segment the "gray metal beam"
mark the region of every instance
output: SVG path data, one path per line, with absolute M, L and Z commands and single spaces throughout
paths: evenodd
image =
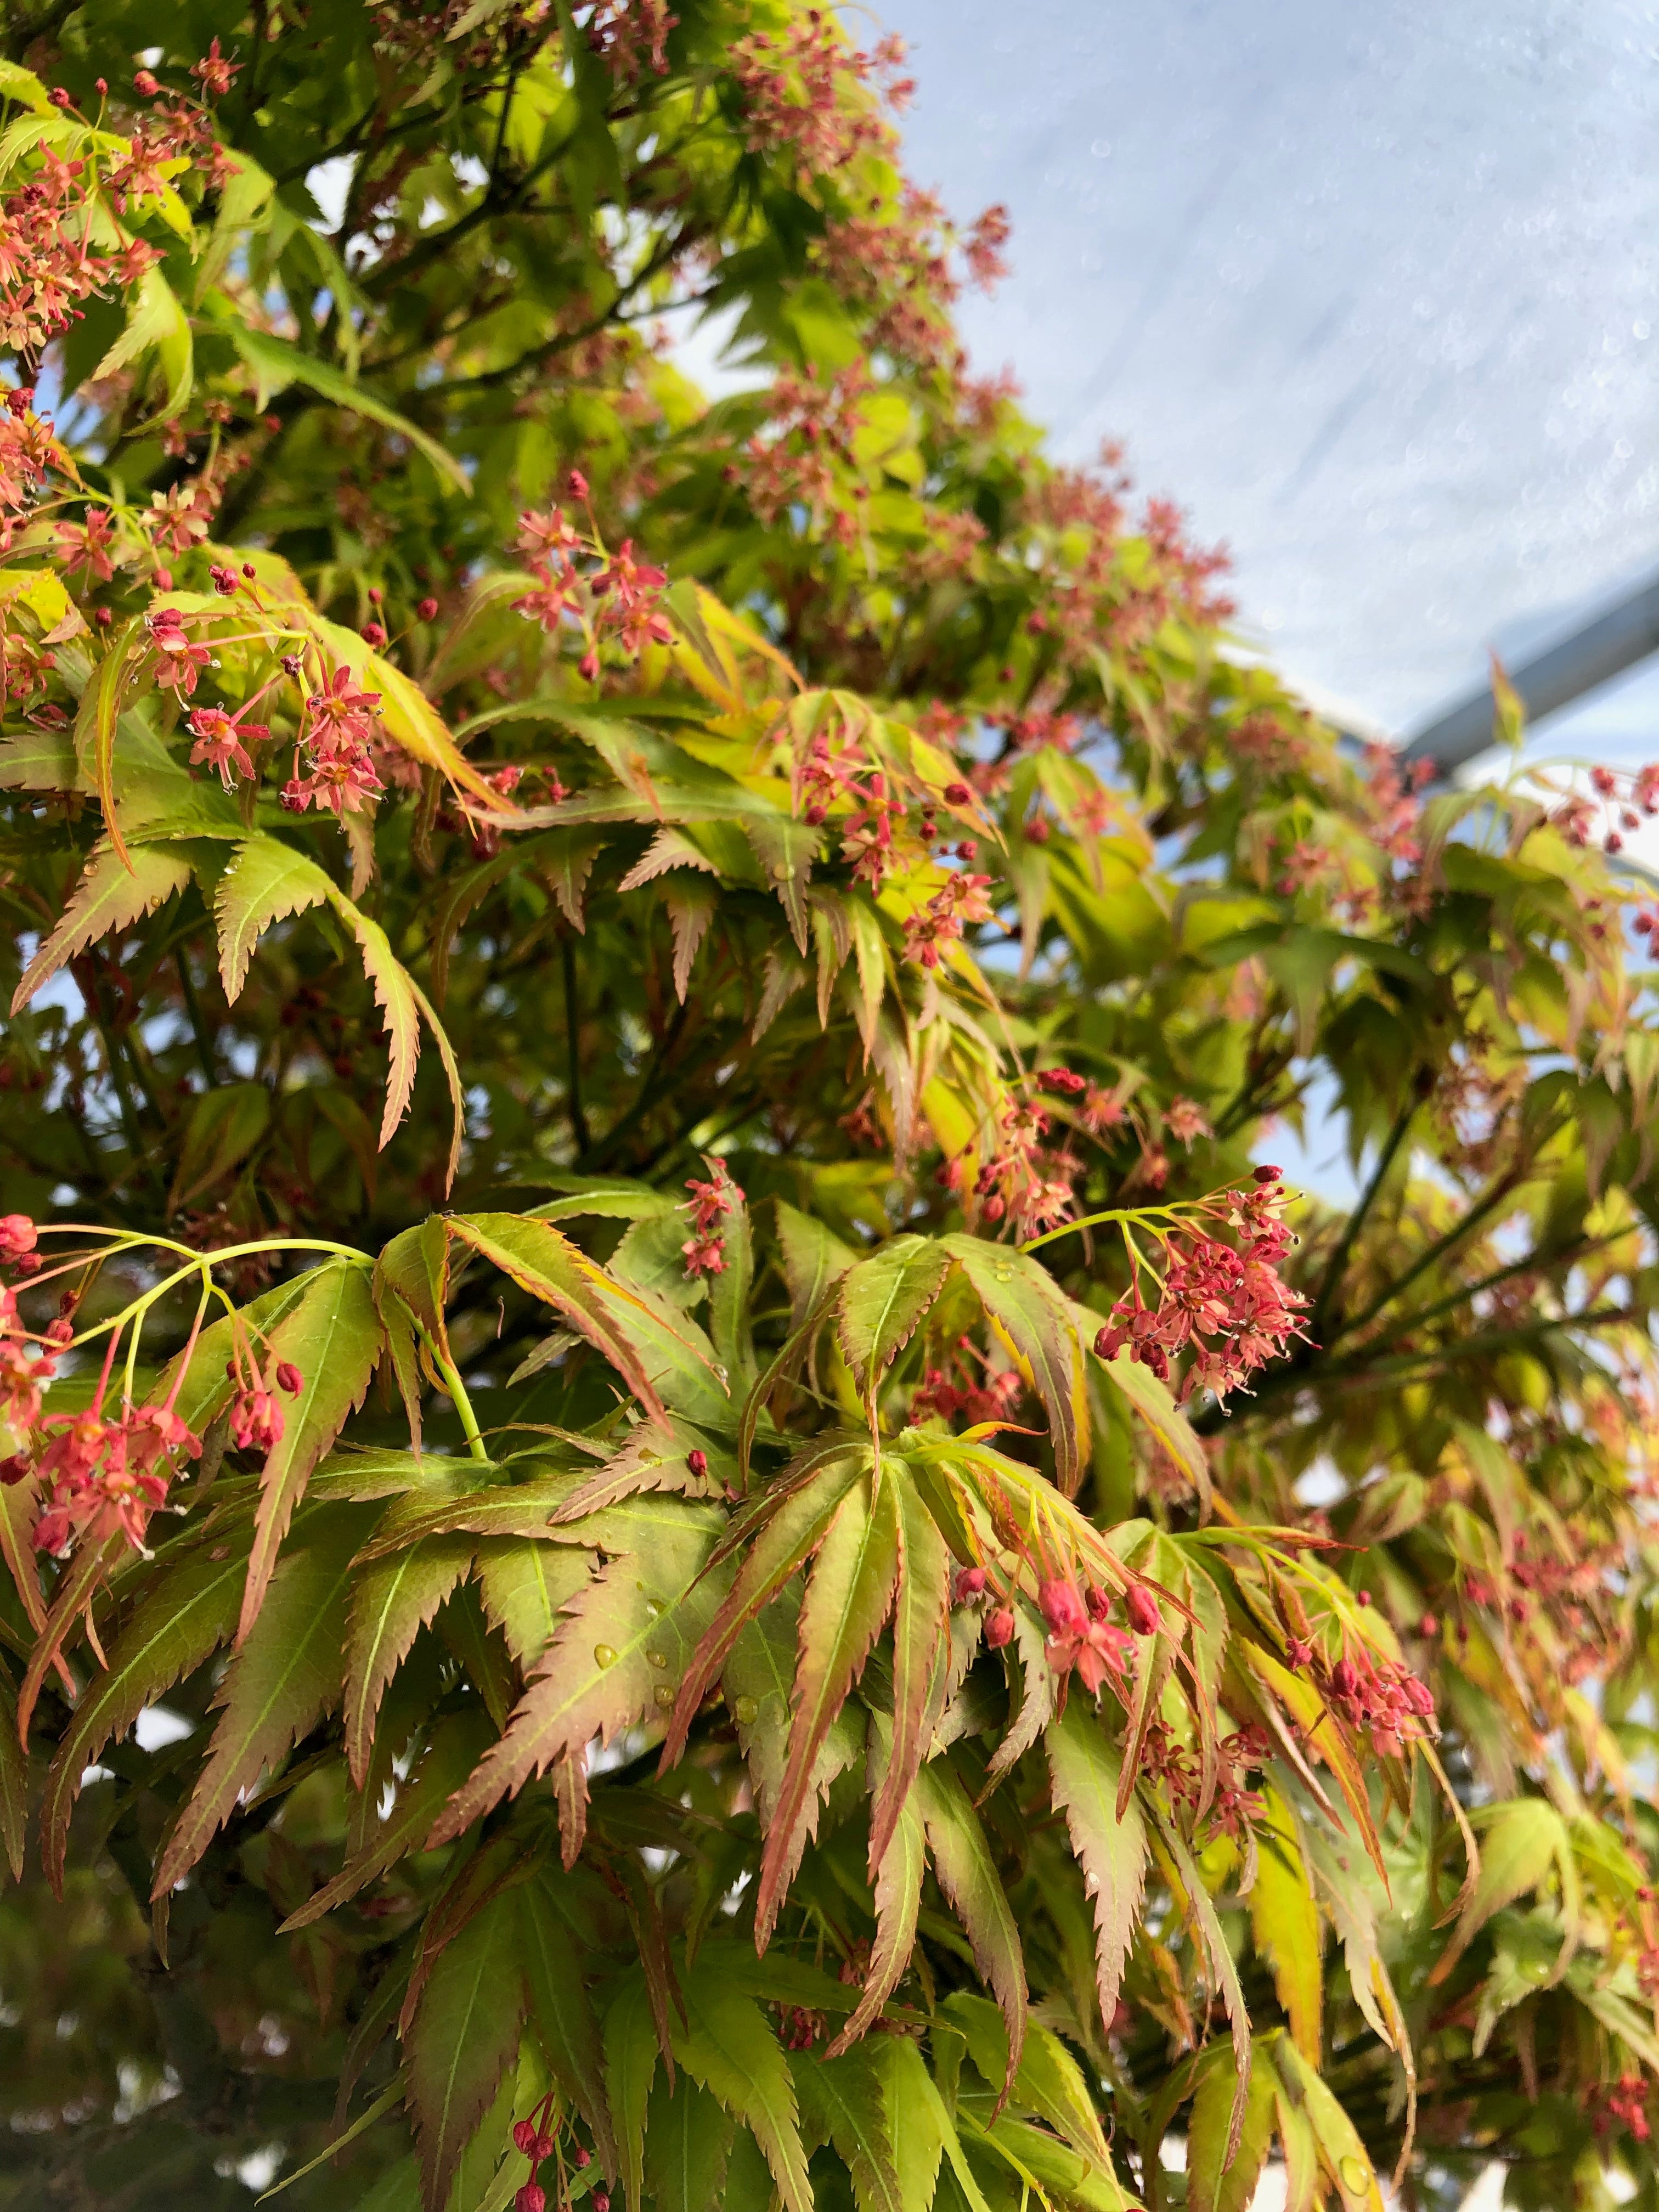
M 1565 706 L 1659 650 L 1659 577 L 1655 577 L 1589 624 L 1508 673 L 1532 720 L 1536 720 Z M 1443 713 L 1402 746 L 1405 760 L 1427 759 L 1443 776 L 1493 744 L 1493 703 L 1490 688 L 1482 688 Z

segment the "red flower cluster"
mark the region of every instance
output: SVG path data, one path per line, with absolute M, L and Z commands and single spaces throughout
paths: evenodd
M 1610 854 L 1622 850 L 1626 834 L 1639 828 L 1644 818 L 1659 815 L 1659 763 L 1649 763 L 1632 774 L 1623 774 L 1600 764 L 1590 770 L 1590 793 L 1568 791 L 1551 813 L 1551 821 L 1562 830 L 1569 842 L 1582 848 L 1595 841 Z
M 271 1364 L 268 1372 L 262 1370 L 253 1353 L 239 1346 L 226 1371 L 237 1386 L 228 1413 L 230 1436 L 236 1448 L 270 1451 L 284 1434 L 285 1419 L 276 1391 L 297 1396 L 303 1389 L 303 1374 L 291 1361 Z
M 1122 1596 L 1127 1629 L 1109 1620 L 1111 1600 L 1105 1588 L 1091 1583 L 1080 1592 L 1074 1572 L 1034 1552 L 1017 1529 L 1000 1527 L 1018 1561 L 1013 1577 L 1003 1584 L 1000 1570 L 975 1565 L 957 1571 L 952 1588 L 953 1603 L 987 1607 L 983 1637 L 988 1649 L 1004 1649 L 1016 1632 L 1013 1605 L 1020 1577 L 1026 1570 L 1036 1574 L 1036 1599 L 1048 1631 L 1044 1654 L 1063 1685 L 1075 1671 L 1090 1695 L 1097 1695 L 1109 1676 L 1123 1677 L 1136 1638 L 1154 1634 L 1161 1625 L 1160 1609 L 1152 1590 L 1138 1582 L 1130 1582 Z
M 1051 1666 L 1064 1680 L 1074 1670 L 1091 1695 L 1097 1694 L 1109 1674 L 1122 1676 L 1134 1638 L 1107 1619 L 1109 1601 L 1104 1589 L 1091 1584 L 1082 1596 L 1071 1579 L 1056 1577 L 1042 1581 L 1037 1589 L 1038 1601 L 1049 1632 L 1044 1650 Z M 1126 1609 L 1138 1633 L 1153 1633 L 1160 1620 L 1156 1599 L 1139 1584 L 1132 1584 L 1125 1595 Z
M 856 468 L 854 441 L 863 419 L 859 402 L 874 388 L 866 366 L 859 362 L 821 381 L 813 368 L 800 375 L 784 371 L 766 396 L 767 422 L 741 448 L 743 461 L 727 466 L 732 481 L 741 480 L 756 515 L 769 526 L 793 507 L 807 509 L 814 528 L 826 527 L 841 544 L 852 545 L 859 533 L 860 521 L 850 506 L 836 498 L 835 463 L 853 472 L 852 495 L 860 496 L 862 479 Z
M 343 665 L 325 678 L 320 689 L 305 698 L 305 717 L 295 746 L 292 775 L 281 793 L 282 805 L 289 811 L 302 812 L 313 804 L 339 815 L 356 810 L 385 789 L 374 763 L 378 738 L 380 695 L 358 690 L 350 670 Z
M 1287 1662 L 1294 1669 L 1311 1669 L 1331 1709 L 1355 1729 L 1369 1729 L 1375 1751 L 1384 1756 L 1399 1756 L 1405 1743 L 1420 1739 L 1434 1723 L 1434 1699 L 1425 1685 L 1401 1663 L 1382 1657 L 1360 1644 L 1352 1657 L 1346 1654 L 1327 1670 L 1316 1646 L 1292 1636 L 1287 1642 Z
M 939 891 L 921 909 L 906 918 L 904 924 L 904 957 L 930 970 L 938 969 L 945 947 L 961 939 L 964 925 L 992 921 L 994 913 L 987 894 L 991 877 L 962 872 L 951 872 Z
M 1029 753 L 1048 746 L 1070 754 L 1083 742 L 1086 732 L 1081 719 L 1073 714 L 1035 708 L 1018 711 L 1007 708 L 986 714 L 987 725 L 1004 731 L 1004 755 Z
M 1294 1239 L 1277 1214 L 1285 1195 L 1275 1170 L 1263 1170 L 1255 1189 L 1224 1194 L 1219 1210 L 1240 1238 L 1236 1247 L 1209 1235 L 1172 1232 L 1165 1238 L 1165 1269 L 1156 1306 L 1146 1305 L 1136 1263 L 1131 1291 L 1115 1304 L 1109 1321 L 1096 1335 L 1095 1351 L 1106 1360 L 1127 1347 L 1133 1358 L 1167 1380 L 1172 1354 L 1192 1353 L 1181 1395 L 1207 1387 L 1221 1399 L 1284 1351 L 1293 1336 L 1305 1334 L 1304 1297 L 1284 1285 L 1275 1269 Z
M 387 750 L 380 724 L 380 695 L 359 690 L 349 667 L 324 665 L 318 688 L 307 693 L 301 681 L 300 727 L 295 743 L 290 777 L 280 793 L 283 809 L 297 814 L 316 805 L 337 815 L 356 811 L 385 790 L 376 757 Z M 270 738 L 270 728 L 249 718 L 260 700 L 285 679 L 302 680 L 304 664 L 301 653 L 283 654 L 279 673 L 234 714 L 220 706 L 191 708 L 186 722 L 193 741 L 190 761 L 217 770 L 227 789 L 256 773 L 248 744 Z M 158 687 L 173 690 L 182 702 L 193 696 L 201 672 L 215 665 L 212 647 L 191 638 L 187 625 L 203 617 L 166 605 L 152 608 L 144 618 L 155 653 L 154 676 Z M 240 576 L 231 570 L 215 569 L 216 586 L 225 597 L 253 588 L 251 568 Z
M 890 36 L 868 54 L 849 46 L 831 13 L 815 9 L 804 20 L 795 19 L 780 38 L 759 31 L 735 43 L 726 62 L 745 102 L 747 141 L 752 151 L 790 149 L 810 173 L 825 175 L 843 167 L 862 150 L 890 146 L 894 134 L 864 88 L 875 83 L 892 108 L 902 107 L 914 86 L 900 75 L 906 52 L 902 40 Z
M 933 1415 L 946 1421 L 964 1419 L 971 1425 L 1010 1420 L 1024 1389 L 1018 1371 L 1012 1368 L 976 1375 L 969 1362 L 984 1358 L 969 1336 L 963 1335 L 947 1366 L 930 1367 L 911 1399 L 910 1419 L 916 1423 Z
M 137 281 L 148 262 L 157 258 L 148 246 L 137 244 L 116 255 L 92 251 L 92 216 L 97 180 L 83 160 L 64 160 L 43 142 L 39 148 L 40 162 L 22 185 L 0 203 L 0 344 L 14 353 L 36 356 L 83 313 L 79 304 L 114 276 L 128 285 Z M 112 185 L 121 172 L 112 171 Z
M 55 1373 L 55 1351 L 64 1339 L 63 1328 L 56 1323 L 44 1340 L 25 1329 L 19 1316 L 15 1290 L 0 1283 L 0 1419 L 15 1433 L 26 1431 L 38 1424 L 41 1411 L 41 1389 Z M 29 1217 L 15 1213 L 0 1217 L 0 1264 L 22 1277 L 39 1271 L 36 1225 Z M 14 1482 L 31 1469 L 27 1455 L 21 1454 L 0 1464 L 0 1479 Z M 32 1341 L 40 1347 L 32 1357 L 26 1346 Z
M 1249 1771 L 1264 1765 L 1273 1748 L 1265 1730 L 1249 1723 L 1217 1743 L 1217 1778 L 1207 1814 L 1211 1826 L 1237 1839 L 1265 1813 L 1263 1801 L 1249 1786 Z M 1147 1730 L 1142 1767 L 1149 1779 L 1163 1782 L 1176 1808 L 1196 1814 L 1201 1798 L 1202 1774 L 1199 1764 L 1172 1736 L 1166 1723 L 1155 1720 Z
M 868 717 L 836 702 L 839 712 L 818 714 L 804 750 L 798 759 L 793 777 L 793 804 L 809 826 L 818 826 L 824 822 L 830 806 L 849 795 L 860 798 L 859 781 L 870 765 L 860 742 L 867 731 Z
M 963 289 L 951 257 L 959 254 L 969 282 L 988 291 L 1007 272 L 1002 252 L 1012 230 L 1006 207 L 989 206 L 964 230 L 950 222 L 937 195 L 907 184 L 901 190 L 896 205 L 873 194 L 866 206 L 828 224 L 814 256 L 841 295 L 876 305 L 871 335 L 872 346 L 924 367 L 958 364 L 961 349 L 946 313 Z
M 826 2016 L 820 2011 L 797 2005 L 781 2008 L 782 2041 L 787 2051 L 809 2051 L 827 2035 Z
M 632 83 L 648 70 L 658 76 L 667 74 L 669 65 L 665 50 L 668 35 L 681 20 L 669 11 L 665 0 L 600 0 L 583 27 L 589 44 L 620 82 Z
M 34 1527 L 33 1541 L 40 1550 L 62 1556 L 77 1530 L 96 1542 L 119 1531 L 136 1547 L 142 1547 L 150 1516 L 164 1501 L 175 1468 L 169 1455 L 200 1456 L 201 1441 L 170 1407 L 124 1406 L 118 1420 L 104 1419 L 98 1405 L 80 1413 L 47 1416 L 40 1427 L 52 1437 L 37 1465 L 48 1500 Z
M 850 866 L 855 880 L 866 884 L 873 895 L 878 894 L 895 860 L 895 824 L 902 825 L 908 809 L 902 793 L 890 793 L 887 776 L 877 770 L 859 785 L 852 786 L 852 795 L 860 802 L 843 827 L 842 856 Z M 813 810 L 809 809 L 806 818 L 811 822 Z
M 1616 2083 L 1603 2087 L 1591 2100 L 1593 2126 L 1597 2136 L 1606 2136 L 1615 2130 L 1628 2133 L 1636 2142 L 1644 2143 L 1650 2140 L 1652 2131 L 1646 2108 L 1651 2086 L 1639 2071 L 1621 2075 Z
M 995 1224 L 1006 1219 L 1019 1240 L 1066 1220 L 1073 1208 L 1073 1180 L 1081 1164 L 1068 1152 L 1046 1150 L 1043 1144 L 1051 1123 L 1043 1109 L 1014 1099 L 1003 1109 L 997 1150 L 980 1166 L 973 1188 L 982 1219 Z
M 103 1407 L 119 1331 L 111 1336 L 94 1402 L 81 1413 L 43 1416 L 42 1389 L 54 1376 L 58 1354 L 74 1337 L 72 1297 L 42 1334 L 24 1328 L 11 1286 L 0 1285 L 0 1415 L 12 1430 L 48 1440 L 0 1462 L 0 1480 L 11 1484 L 38 1474 L 46 1498 L 33 1534 L 39 1549 L 62 1554 L 76 1530 L 85 1528 L 96 1541 L 119 1531 L 136 1547 L 142 1545 L 150 1514 L 162 1503 L 173 1472 L 173 1455 L 199 1455 L 200 1443 L 174 1411 L 172 1399 L 161 1407 L 124 1405 L 118 1419 L 105 1419 Z M 27 1277 L 40 1267 L 37 1226 L 27 1216 L 0 1216 L 0 1263 Z
M 690 1278 L 724 1273 L 726 1264 L 724 1235 L 719 1224 L 742 1205 L 744 1192 L 732 1179 L 722 1160 L 705 1155 L 705 1164 L 711 1174 L 708 1182 L 689 1177 L 686 1187 L 692 1195 L 681 1209 L 690 1213 L 693 1235 L 682 1244 L 686 1274 Z
M 557 505 L 544 514 L 527 512 L 521 516 L 518 544 L 536 580 L 536 587 L 514 602 L 516 611 L 554 636 L 568 628 L 579 629 L 586 643 L 579 670 L 586 682 L 599 680 L 601 642 L 609 636 L 635 659 L 650 644 L 666 645 L 673 632 L 659 604 L 666 572 L 636 560 L 630 538 L 613 555 L 574 528 Z M 573 495 L 586 498 L 589 487 L 578 471 L 570 479 Z M 584 571 L 577 562 L 591 556 L 598 564 Z

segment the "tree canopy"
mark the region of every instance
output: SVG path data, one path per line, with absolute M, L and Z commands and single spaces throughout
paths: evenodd
M 902 167 L 902 53 L 797 0 L 55 1 L 4 26 L 0 130 L 0 873 L 8 1022 L 0 1042 L 0 2035 L 7 2121 L 0 2206 L 236 2207 L 276 2183 L 297 2211 L 763 2212 L 1243 2212 L 1272 2159 L 1291 2208 L 1448 2207 L 1492 2156 L 1517 2207 L 1656 2206 L 1655 1548 L 1656 913 L 1620 856 L 1659 771 L 1545 804 L 1523 783 L 1428 795 L 1337 738 L 1230 638 L 1220 564 L 1120 471 L 1058 466 L 1006 386 L 972 374 L 951 322 L 959 286 L 997 278 L 1006 218 L 948 215 Z M 711 404 L 676 362 L 702 323 L 743 373 Z M 1341 1156 L 1316 1189 L 1286 1180 L 1287 1136 Z

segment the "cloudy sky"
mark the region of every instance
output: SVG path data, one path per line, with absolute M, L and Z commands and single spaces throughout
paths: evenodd
M 1000 198 L 1014 216 L 1013 276 L 991 300 L 965 302 L 963 325 L 980 367 L 1012 365 L 1060 452 L 1084 458 L 1108 434 L 1123 439 L 1140 483 L 1182 501 L 1199 532 L 1233 549 L 1243 633 L 1308 688 L 1398 733 L 1481 679 L 1491 644 L 1513 662 L 1659 568 L 1659 164 L 1652 158 L 1659 97 L 1659 9 L 1613 0 L 1382 0 L 1361 11 L 1327 0 L 883 0 L 879 18 L 910 40 L 919 94 L 905 125 L 910 168 L 962 215 Z M 1659 752 L 1659 663 L 1540 732 L 1595 758 Z

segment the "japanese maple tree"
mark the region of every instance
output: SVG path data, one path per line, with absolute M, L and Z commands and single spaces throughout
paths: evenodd
M 1006 219 L 953 220 L 901 167 L 902 52 L 795 0 L 56 1 L 9 14 L 0 64 L 0 870 L 9 1018 L 0 1049 L 0 2040 L 7 2117 L 0 2206 L 234 2207 L 275 2184 L 296 2208 L 389 2212 L 1016 2212 L 1243 2211 L 1273 2160 L 1289 2207 L 1445 2206 L 1496 2155 L 1516 2205 L 1656 2203 L 1653 1460 L 1657 915 L 1620 855 L 1659 777 L 1429 795 L 1346 748 L 1228 640 L 1219 565 L 1118 472 L 1054 465 L 1007 387 L 972 375 L 950 321 L 957 287 L 998 276 Z M 673 332 L 711 315 L 744 375 L 711 404 L 679 368 Z M 1349 1198 L 1295 1188 L 1283 1146 L 1310 1130 L 1350 1164 Z

